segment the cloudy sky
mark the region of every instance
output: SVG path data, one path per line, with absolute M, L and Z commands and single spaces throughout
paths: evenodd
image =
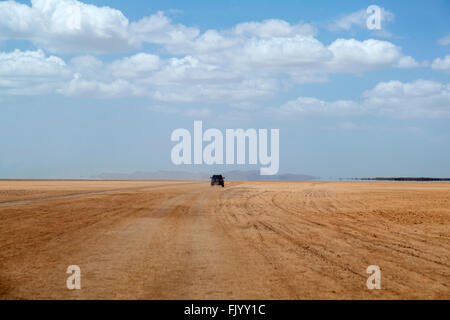
M 275 1 L 119 1 L 33 0 L 29 1 L 0 1 L 0 178 L 88 178 L 103 172 L 126 172 L 181 169 L 204 170 L 208 168 L 176 167 L 170 161 L 170 133 L 177 128 L 192 129 L 194 120 L 203 120 L 204 128 L 280 128 L 280 171 L 330 177 L 393 176 L 450 176 L 450 2 L 446 0 L 422 1 L 283 1 L 282 5 Z M 368 30 L 366 9 L 371 4 L 382 8 L 381 30 Z

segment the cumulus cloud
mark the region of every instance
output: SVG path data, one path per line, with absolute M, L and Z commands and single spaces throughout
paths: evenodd
M 76 0 L 32 0 L 30 6 L 11 1 L 0 1 L 0 39 L 18 39 L 29 40 L 37 46 L 56 53 L 76 53 L 85 52 L 98 53 L 122 51 L 138 48 L 143 42 L 164 43 L 182 42 L 190 39 L 198 35 L 198 30 L 180 25 L 173 25 L 167 17 L 161 12 L 145 17 L 138 21 L 130 23 L 121 11 L 108 7 L 99 7 L 94 5 L 86 4 Z
M 83 79 L 80 74 L 75 74 L 73 79 L 64 86 L 55 92 L 70 96 L 99 97 L 113 98 L 126 96 L 128 97 L 137 96 L 141 96 L 145 94 L 142 88 L 140 88 L 133 84 L 125 80 L 121 79 L 105 82 Z
M 138 45 L 144 42 L 168 45 L 182 45 L 198 36 L 199 32 L 198 28 L 188 27 L 180 24 L 174 25 L 169 18 L 165 16 L 163 12 L 160 11 L 155 14 L 147 17 L 145 17 L 138 21 L 130 24 L 129 33 L 131 37 L 131 42 Z
M 261 22 L 248 22 L 237 24 L 232 30 L 234 34 L 239 35 L 252 35 L 257 36 L 262 38 L 281 37 L 292 37 L 298 35 L 317 35 L 317 30 L 313 25 L 300 23 L 292 25 L 285 21 L 277 19 L 269 19 Z
M 348 115 L 362 112 L 360 105 L 353 101 L 348 100 L 328 101 L 321 100 L 317 98 L 311 97 L 300 97 L 295 100 L 290 101 L 282 105 L 278 111 L 282 114 L 287 116 L 292 115 L 325 115 L 329 116 L 344 115 Z
M 432 68 L 432 69 L 446 72 L 450 72 L 450 55 L 448 55 L 444 58 L 437 58 L 433 61 L 431 66 Z
M 61 59 L 55 56 L 49 56 L 48 58 L 42 50 L 32 51 L 21 51 L 17 49 L 9 53 L 0 53 L 0 74 L 5 77 L 27 77 L 40 76 L 44 77 L 59 76 L 66 73 L 67 64 Z
M 410 68 L 418 65 L 412 57 L 403 54 L 401 48 L 390 42 L 371 39 L 363 41 L 352 39 L 338 39 L 327 45 L 315 38 L 316 28 L 308 23 L 290 23 L 277 19 L 240 23 L 226 30 L 210 30 L 200 33 L 198 29 L 174 24 L 161 11 L 131 23 L 120 11 L 107 7 L 99 7 L 74 0 L 33 0 L 30 6 L 10 1 L 0 3 L 0 34 L 3 39 L 25 39 L 44 49 L 26 52 L 2 53 L 10 60 L 0 60 L 0 70 L 6 70 L 15 64 L 28 69 L 27 80 L 19 81 L 20 76 L 10 75 L 2 80 L 3 84 L 0 95 L 27 92 L 30 82 L 41 83 L 46 75 L 44 88 L 32 91 L 91 97 L 145 96 L 162 102 L 215 102 L 239 105 L 261 101 L 287 88 L 291 88 L 300 83 L 325 82 L 331 73 L 359 73 L 386 68 Z M 112 52 L 137 48 L 144 42 L 157 44 L 165 56 L 143 52 L 106 62 L 94 54 Z M 82 53 L 66 62 L 62 59 L 44 52 L 57 52 Z M 71 20 L 75 11 L 80 13 L 80 20 Z M 23 56 L 30 56 L 27 61 Z
M 402 56 L 398 61 L 396 65 L 397 68 L 411 68 L 418 67 L 419 65 L 419 64 L 415 59 L 410 56 Z M 427 62 L 425 61 L 423 62 L 422 62 L 421 66 L 426 66 L 427 64 Z
M 272 111 L 279 115 L 290 117 L 297 115 L 348 116 L 368 114 L 382 116 L 406 118 L 429 118 L 450 117 L 450 83 L 444 84 L 438 82 L 423 80 L 418 80 L 413 82 L 405 83 L 398 81 L 380 82 L 374 88 L 363 93 L 360 99 L 356 100 L 325 101 L 316 98 L 306 97 L 300 97 L 295 100 L 286 103 L 282 105 L 277 109 Z
M 399 117 L 422 117 L 427 118 L 450 117 L 450 83 L 444 84 L 438 82 L 423 80 L 417 80 L 413 82 L 405 83 L 398 81 L 383 82 L 378 84 L 375 88 L 364 93 L 364 104 L 368 106 L 376 112 L 385 115 L 389 115 Z
M 256 32 L 250 34 L 243 31 L 236 33 L 235 29 L 223 31 L 208 30 L 186 46 L 168 48 L 172 53 L 192 55 L 201 62 L 219 67 L 222 70 L 228 70 L 228 74 L 247 74 L 251 73 L 261 76 L 277 74 L 287 74 L 302 84 L 309 78 L 311 82 L 322 81 L 326 74 L 334 72 L 357 73 L 385 68 L 411 68 L 419 65 L 412 57 L 403 54 L 401 48 L 387 41 L 370 39 L 365 41 L 361 41 L 354 39 L 337 39 L 327 46 L 312 36 L 299 34 L 292 37 L 289 32 L 285 32 L 286 36 L 280 36 L 268 37 L 269 32 L 264 32 L 264 37 L 255 36 Z M 252 28 L 256 26 L 252 24 Z
M 412 67 L 417 64 L 412 58 L 402 55 L 400 48 L 388 42 L 376 40 L 359 41 L 352 39 L 338 39 L 327 47 L 314 38 L 298 36 L 294 41 L 290 38 L 256 39 L 249 41 L 246 48 L 234 48 L 227 52 L 221 51 L 204 58 L 202 54 L 185 56 L 180 58 L 162 58 L 154 54 L 140 53 L 105 63 L 97 57 L 90 55 L 75 56 L 66 64 L 62 59 L 55 56 L 46 56 L 42 50 L 23 52 L 17 50 L 11 53 L 3 53 L 0 62 L 0 70 L 12 79 L 17 79 L 23 70 L 27 70 L 26 78 L 28 82 L 42 82 L 42 77 L 46 76 L 46 82 L 58 84 L 47 88 L 49 92 L 71 95 L 108 97 L 129 96 L 146 96 L 160 101 L 171 102 L 193 102 L 197 101 L 237 103 L 267 98 L 282 89 L 300 83 L 308 83 L 326 81 L 328 73 L 359 73 L 383 68 L 398 67 Z M 25 83 L 15 81 L 8 84 L 10 91 L 1 90 L 4 95 L 10 92 L 19 92 Z M 10 68 L 22 68 L 22 71 L 13 72 Z M 280 80 L 285 74 L 288 78 Z
M 328 48 L 314 37 L 317 32 L 316 28 L 310 24 L 304 23 L 291 24 L 280 19 L 271 19 L 258 22 L 248 22 L 240 23 L 228 30 L 208 30 L 201 34 L 198 29 L 178 24 L 174 24 L 161 11 L 131 23 L 120 11 L 109 7 L 99 7 L 74 0 L 33 0 L 29 6 L 11 1 L 0 1 L 0 33 L 3 39 L 26 39 L 40 47 L 51 52 L 94 53 L 121 51 L 137 48 L 144 42 L 159 44 L 172 54 L 193 56 L 204 62 L 241 65 L 263 65 L 267 68 L 291 68 L 331 60 L 334 48 L 347 48 L 349 52 L 354 49 L 370 51 L 377 48 L 362 48 L 362 46 L 373 44 L 383 45 L 390 51 L 400 50 L 393 45 L 387 48 L 387 43 L 362 43 L 356 48 L 357 40 L 347 42 L 339 41 L 335 42 Z M 386 19 L 392 15 L 384 9 L 383 15 Z M 370 57 L 379 58 L 380 52 L 376 51 Z M 363 56 L 359 55 L 357 59 L 366 59 L 367 51 Z
M 60 87 L 62 83 L 69 80 L 71 76 L 71 72 L 65 62 L 61 59 L 55 56 L 46 56 L 42 50 L 32 51 L 25 51 L 15 50 L 9 53 L 0 52 L 0 95 L 23 95 L 46 94 L 51 93 L 55 90 Z
M 363 41 L 359 41 L 354 39 L 338 39 L 329 46 L 329 50 L 333 53 L 333 59 L 327 63 L 329 67 L 332 71 L 349 72 L 360 72 L 383 68 L 394 67 L 406 68 L 411 67 L 415 67 L 419 64 L 411 57 L 403 55 L 400 48 L 389 42 L 371 39 Z
M 105 98 L 145 96 L 161 101 L 186 102 L 203 101 L 224 102 L 241 101 L 267 96 L 275 92 L 277 87 L 276 81 L 270 78 L 244 77 L 230 74 L 213 66 L 201 62 L 197 59 L 192 57 L 162 59 L 155 55 L 141 53 L 106 63 L 93 56 L 87 55 L 73 58 L 66 64 L 63 59 L 53 56 L 46 55 L 42 50 L 30 51 L 15 50 L 9 53 L 0 53 L 0 95 L 64 94 L 70 96 L 98 97 Z
M 106 79 L 107 75 L 105 73 L 105 64 L 98 58 L 91 55 L 84 55 L 80 56 L 77 56 L 71 59 L 68 63 L 72 72 L 76 75 L 76 73 L 81 74 L 86 78 L 91 78 L 95 79 L 104 78 Z
M 160 68 L 160 60 L 159 56 L 151 54 L 143 53 L 138 53 L 138 54 L 118 60 L 113 62 L 108 66 L 110 69 L 113 76 L 127 78 L 135 78 L 144 77 L 156 71 Z

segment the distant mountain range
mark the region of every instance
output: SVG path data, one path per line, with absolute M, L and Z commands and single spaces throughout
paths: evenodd
M 156 171 L 152 172 L 139 171 L 132 173 L 102 173 L 94 177 L 95 179 L 108 180 L 208 180 L 213 173 L 210 174 L 202 172 L 174 171 Z M 261 176 L 259 170 L 255 170 L 243 171 L 235 170 L 221 173 L 224 176 L 226 180 L 239 180 L 262 181 L 297 181 L 314 180 L 319 178 L 314 176 L 299 174 L 290 174 L 290 173 L 268 176 Z

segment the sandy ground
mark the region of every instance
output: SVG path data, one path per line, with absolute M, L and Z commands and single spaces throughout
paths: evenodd
M 406 298 L 450 299 L 450 183 L 342 182 L 227 182 L 225 188 L 209 186 L 208 182 L 166 181 L 115 182 L 107 181 L 0 181 L 0 299 L 277 299 L 402 299 Z M 68 265 L 80 265 L 82 290 L 69 291 L 66 287 Z M 366 269 L 370 264 L 381 267 L 381 290 L 368 290 Z

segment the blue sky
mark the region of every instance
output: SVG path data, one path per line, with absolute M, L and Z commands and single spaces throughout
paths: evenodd
M 395 176 L 450 176 L 450 1 L 285 1 L 281 4 L 274 1 L 112 1 L 37 0 L 30 1 L 0 1 L 0 178 L 89 178 L 103 172 L 124 172 L 166 170 L 211 170 L 207 167 L 175 166 L 170 161 L 170 133 L 178 127 L 192 130 L 193 120 L 203 120 L 204 128 L 280 128 L 280 171 L 330 177 Z M 370 4 L 383 8 L 382 30 L 375 31 L 367 29 L 365 11 Z M 80 14 L 80 26 L 69 25 L 75 8 Z M 213 168 L 225 171 L 235 167 Z

